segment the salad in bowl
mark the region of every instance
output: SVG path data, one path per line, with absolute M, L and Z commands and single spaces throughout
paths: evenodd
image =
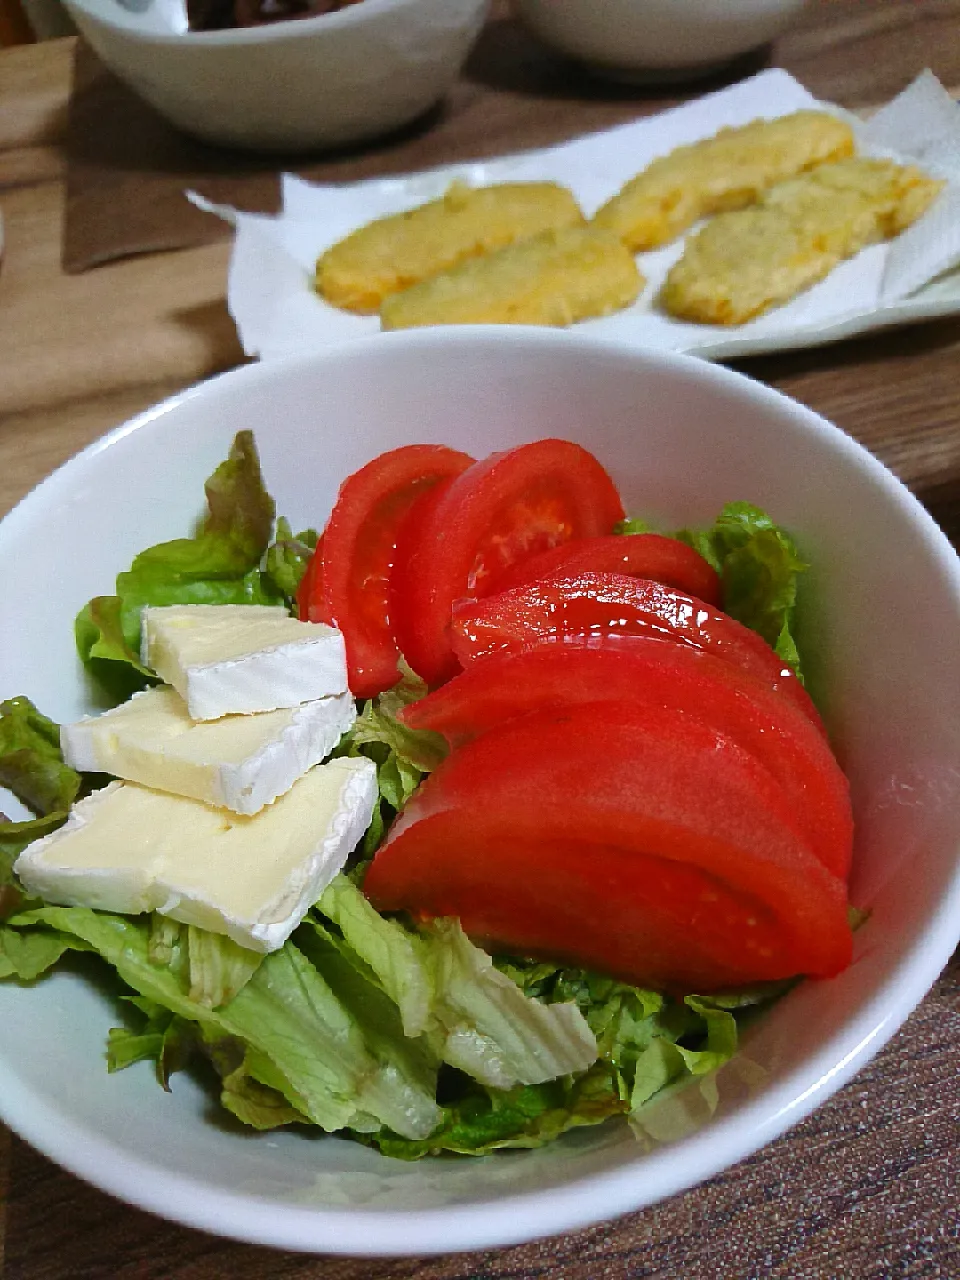
M 886 679 L 884 653 L 849 654 L 849 577 L 828 521 L 812 535 L 790 484 L 770 478 L 769 421 L 777 421 L 781 447 L 837 469 L 824 487 L 861 495 L 861 517 L 896 508 L 957 603 L 956 567 L 892 478 L 825 423 L 732 375 L 681 361 L 529 334 L 517 346 L 470 332 L 371 345 L 301 365 L 229 375 L 196 396 L 216 421 L 189 468 L 207 481 L 200 523 L 172 519 L 200 503 L 162 490 L 179 469 L 162 455 L 200 406 L 187 399 L 65 468 L 82 484 L 84 466 L 164 500 L 142 523 L 165 535 L 138 547 L 129 529 L 99 562 L 89 597 L 71 587 L 74 688 L 45 697 L 29 660 L 3 654 L 3 678 L 23 677 L 0 708 L 0 778 L 24 806 L 1 828 L 0 1008 L 31 1034 L 76 990 L 99 1009 L 100 1046 L 83 1065 L 67 1018 L 62 1066 L 99 1079 L 90 1098 L 28 1099 L 9 1049 L 10 1120 L 39 1145 L 112 1190 L 186 1221 L 254 1239 L 366 1252 L 428 1247 L 459 1219 L 464 1244 L 522 1238 L 644 1202 L 656 1184 L 626 1190 L 625 1172 L 659 1177 L 659 1194 L 709 1173 L 833 1085 L 822 1065 L 854 1037 L 848 1070 L 892 1016 L 921 993 L 906 937 L 885 932 L 897 862 L 875 854 L 890 757 L 873 779 L 863 731 Z M 175 1131 L 155 1144 L 106 1133 L 119 1173 L 46 1136 L 65 1110 L 81 1132 L 99 1106 L 154 1136 L 176 1110 Z M 742 417 L 725 442 L 701 438 L 703 403 L 723 422 Z M 503 1211 L 517 1196 L 537 1209 L 529 1224 L 506 1226 Z M 346 465 L 324 468 L 322 497 L 310 491 L 317 462 L 338 451 Z M 44 488 L 6 522 L 16 540 Z M 356 1222 L 341 1235 L 351 1213 L 385 1227 L 376 1241 Z M 947 892 L 956 848 L 941 825 Z M 123 1168 L 132 1157 L 150 1171 L 135 1189 Z M 388 402 L 402 429 L 373 426 Z M 468 388 L 451 427 L 451 389 Z M 577 1212 L 568 1197 L 579 1185 L 591 1193 Z M 484 435 L 476 428 L 496 408 L 501 420 Z M 579 377 L 561 387 L 573 351 Z

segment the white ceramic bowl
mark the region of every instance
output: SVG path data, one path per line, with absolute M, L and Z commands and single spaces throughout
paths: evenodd
M 712 68 L 758 47 L 780 34 L 803 7 L 807 0 L 514 0 L 518 13 L 543 42 L 598 69 L 622 78 L 655 79 L 681 78 Z
M 484 21 L 489 0 L 368 0 L 320 17 L 214 32 L 188 32 L 183 0 L 63 0 L 78 28 L 102 59 L 126 83 L 178 127 L 205 140 L 236 147 L 303 151 L 365 140 L 413 120 L 441 98 L 454 81 Z
M 960 928 L 960 569 L 952 548 L 910 493 L 854 441 L 805 408 L 732 372 L 685 357 L 634 352 L 567 334 L 530 330 L 450 329 L 383 335 L 303 360 L 249 366 L 184 393 L 105 437 L 52 476 L 0 525 L 0 593 L 7 623 L 0 631 L 0 696 L 26 693 L 55 718 L 73 718 L 90 707 L 71 639 L 73 613 L 92 595 L 112 590 L 114 575 L 144 546 L 188 531 L 202 504 L 201 485 L 240 428 L 255 429 L 268 485 L 295 526 L 324 521 L 341 478 L 385 448 L 413 441 L 442 442 L 480 454 L 551 434 L 581 441 L 612 470 L 630 510 L 666 527 L 710 521 L 724 501 L 742 498 L 761 504 L 795 533 L 813 566 L 805 586 L 805 631 L 823 704 L 852 781 L 858 828 L 853 899 L 873 914 L 856 936 L 856 963 L 834 981 L 803 983 L 769 1012 L 718 1076 L 719 1108 L 710 1118 L 696 1086 L 650 1118 L 652 1125 L 686 1123 L 690 1135 L 645 1152 L 624 1122 L 574 1132 L 543 1150 L 405 1164 L 343 1140 L 288 1133 L 242 1135 L 212 1121 L 208 1099 L 188 1078 L 176 1077 L 172 1096 L 161 1092 L 146 1064 L 108 1077 L 103 1058 L 106 1031 L 117 1015 L 105 994 L 68 970 L 26 989 L 0 982 L 0 1114 L 25 1138 L 75 1172 L 130 1202 L 206 1230 L 294 1249 L 367 1254 L 442 1251 L 497 1245 L 569 1229 L 653 1202 L 729 1166 L 794 1123 L 851 1077 L 917 1004 L 956 945 Z

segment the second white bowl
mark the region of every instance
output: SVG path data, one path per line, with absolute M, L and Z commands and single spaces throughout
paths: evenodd
M 807 0 L 514 0 L 519 14 L 539 38 L 563 53 L 593 65 L 597 69 L 625 78 L 661 79 L 694 75 L 763 45 L 784 30 L 803 7 Z

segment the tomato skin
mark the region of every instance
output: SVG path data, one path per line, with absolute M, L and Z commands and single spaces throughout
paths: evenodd
M 683 713 L 648 707 L 625 707 L 612 723 L 602 712 L 610 704 L 588 704 L 565 711 L 529 715 L 456 750 L 417 791 L 374 859 L 363 888 L 381 909 L 459 915 L 466 930 L 511 951 L 567 956 L 638 983 L 702 989 L 796 975 L 830 976 L 849 964 L 851 945 L 844 885 L 807 849 L 784 795 L 762 767 L 729 739 Z M 634 920 L 630 939 L 619 937 L 609 921 Z M 534 930 L 525 919 L 537 902 Z M 657 941 L 648 955 L 644 949 L 647 934 Z M 661 886 L 652 899 L 646 877 Z M 568 851 L 554 864 L 553 847 Z
M 393 686 L 397 680 L 398 650 L 391 625 L 389 588 L 399 530 L 417 499 L 442 480 L 465 471 L 474 461 L 469 455 L 438 445 L 413 445 L 386 452 L 351 475 L 341 486 L 318 549 L 310 563 L 297 600 L 300 617 L 337 626 L 343 632 L 347 656 L 349 687 L 356 697 L 367 698 Z
M 705 652 L 645 636 L 611 636 L 598 648 L 546 645 L 494 655 L 474 664 L 440 689 L 405 708 L 399 716 L 406 726 L 443 733 L 454 749 L 504 724 L 529 714 L 568 709 L 586 703 L 605 703 L 602 719 L 614 722 L 624 707 L 643 704 L 690 715 L 733 740 L 769 770 L 790 801 L 807 843 L 831 873 L 846 880 L 852 852 L 853 823 L 848 784 L 824 737 L 794 704 L 751 674 Z
M 548 439 L 521 446 L 478 462 L 454 481 L 421 521 L 417 539 L 408 546 L 405 575 L 407 586 L 402 599 L 397 594 L 393 623 L 398 644 L 410 666 L 430 685 L 440 685 L 460 668 L 452 647 L 450 623 L 453 602 L 464 597 L 479 598 L 496 589 L 498 579 L 518 560 L 574 539 L 607 534 L 623 516 L 623 506 L 611 478 L 592 455 L 572 442 Z
M 500 579 L 498 590 L 502 591 L 531 582 L 557 576 L 570 577 L 583 572 L 612 573 L 656 581 L 678 589 L 714 605 L 721 603 L 721 582 L 718 574 L 699 552 L 679 540 L 654 533 L 599 536 L 564 544 L 518 563 Z
M 417 550 L 432 535 L 429 531 L 434 528 L 435 511 L 454 483 L 454 476 L 440 482 L 416 500 L 399 529 L 394 567 L 391 577 L 389 609 L 395 641 L 406 662 L 416 671 L 410 655 L 417 652 L 419 629 L 410 607 L 410 601 L 423 594 L 423 585 L 420 580 L 421 573 L 425 571 L 424 558 Z
M 825 733 L 815 706 L 794 673 L 759 635 L 701 600 L 655 582 L 615 574 L 585 573 L 527 584 L 480 601 L 461 600 L 454 605 L 452 626 L 454 649 L 463 668 L 495 652 L 521 649 L 535 644 L 557 642 L 585 645 L 602 644 L 609 635 L 646 635 L 708 652 L 754 674 L 793 702 Z
M 595 970 L 632 984 L 663 990 L 702 993 L 746 984 L 742 967 L 690 946 L 689 936 L 702 937 L 702 914 L 694 909 L 704 886 L 698 872 L 663 859 L 639 857 L 632 851 L 554 835 L 547 839 L 528 822 L 509 820 L 482 805 L 436 813 L 403 830 L 382 856 L 378 854 L 365 879 L 364 890 L 380 910 L 406 909 L 417 919 L 457 917 L 474 942 L 495 953 L 518 954 Z M 656 898 L 691 904 L 691 912 L 665 910 Z M 738 916 L 743 914 L 744 899 L 737 903 Z

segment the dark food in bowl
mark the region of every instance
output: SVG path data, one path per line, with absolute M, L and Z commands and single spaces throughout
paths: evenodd
M 188 23 L 190 31 L 209 31 L 268 24 L 281 21 L 322 16 L 360 2 L 360 0 L 187 0 Z

